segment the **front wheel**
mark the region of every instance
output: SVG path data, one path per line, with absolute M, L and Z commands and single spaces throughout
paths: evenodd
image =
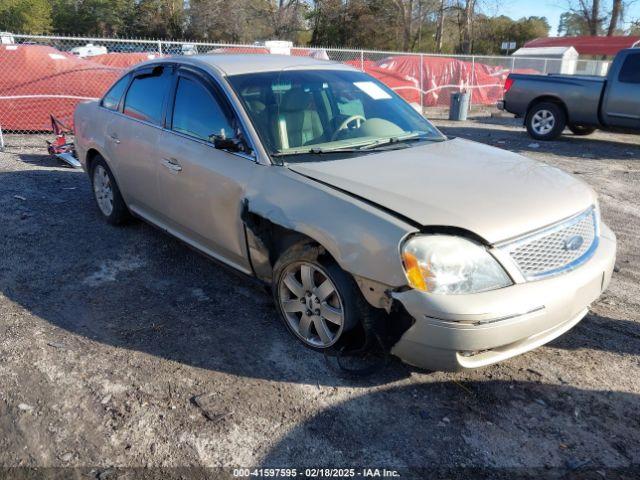
M 596 128 L 579 125 L 569 125 L 568 127 L 570 131 L 574 134 L 578 136 L 586 136 L 591 134 L 595 132 Z
M 321 249 L 309 243 L 300 243 L 292 246 L 283 253 L 275 264 L 272 288 L 276 307 L 288 330 L 306 346 L 317 351 L 324 351 L 341 344 L 346 334 L 359 324 L 366 314 L 367 305 L 352 277 L 344 271 L 331 259 L 326 255 L 321 255 Z
M 544 141 L 553 140 L 560 136 L 566 125 L 566 116 L 563 109 L 555 103 L 549 102 L 541 102 L 531 107 L 525 119 L 525 125 L 530 136 L 535 139 Z

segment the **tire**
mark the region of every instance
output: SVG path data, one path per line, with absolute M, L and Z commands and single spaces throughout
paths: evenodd
M 272 285 L 273 298 L 280 317 L 291 334 L 312 350 L 323 352 L 343 345 L 353 340 L 348 333 L 352 331 L 368 318 L 372 309 L 363 297 L 353 278 L 343 270 L 327 255 L 323 255 L 323 249 L 308 242 L 296 243 L 284 251 L 275 264 Z M 304 268 L 309 268 L 311 287 L 302 278 Z M 341 324 L 334 323 L 341 316 Z M 328 286 L 324 284 L 327 280 L 332 283 Z
M 107 222 L 113 225 L 119 225 L 124 223 L 132 217 L 126 205 L 111 171 L 102 156 L 97 155 L 92 162 L 90 176 L 93 194 L 99 211 Z
M 574 134 L 578 136 L 586 136 L 591 134 L 595 132 L 596 128 L 579 125 L 569 125 L 568 127 L 570 131 Z
M 532 106 L 529 110 L 525 119 L 525 125 L 530 136 L 536 140 L 547 141 L 556 139 L 560 136 L 566 125 L 566 115 L 562 107 L 555 103 L 551 102 L 541 102 Z

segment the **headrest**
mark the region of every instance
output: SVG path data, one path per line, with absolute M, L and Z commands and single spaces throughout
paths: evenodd
M 266 107 L 264 103 L 262 101 L 253 99 L 247 101 L 247 105 L 249 110 L 254 113 L 258 113 L 258 114 L 264 111 Z
M 284 94 L 280 103 L 279 108 L 280 111 L 289 112 L 294 112 L 308 110 L 310 104 L 312 100 L 312 96 L 311 92 L 307 92 L 302 88 L 293 88 L 293 89 Z

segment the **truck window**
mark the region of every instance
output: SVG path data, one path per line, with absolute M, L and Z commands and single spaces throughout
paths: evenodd
M 640 53 L 638 54 L 630 54 L 625 60 L 620 72 L 619 77 L 619 81 L 623 83 L 629 83 L 640 84 Z

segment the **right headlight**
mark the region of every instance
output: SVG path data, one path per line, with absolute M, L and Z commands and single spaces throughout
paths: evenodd
M 463 294 L 476 293 L 505 287 L 512 284 L 511 279 L 493 256 L 481 245 L 462 237 L 447 235 L 433 234 L 435 235 L 416 235 L 411 237 L 403 244 L 401 253 L 406 276 L 410 286 L 418 290 L 440 294 Z

